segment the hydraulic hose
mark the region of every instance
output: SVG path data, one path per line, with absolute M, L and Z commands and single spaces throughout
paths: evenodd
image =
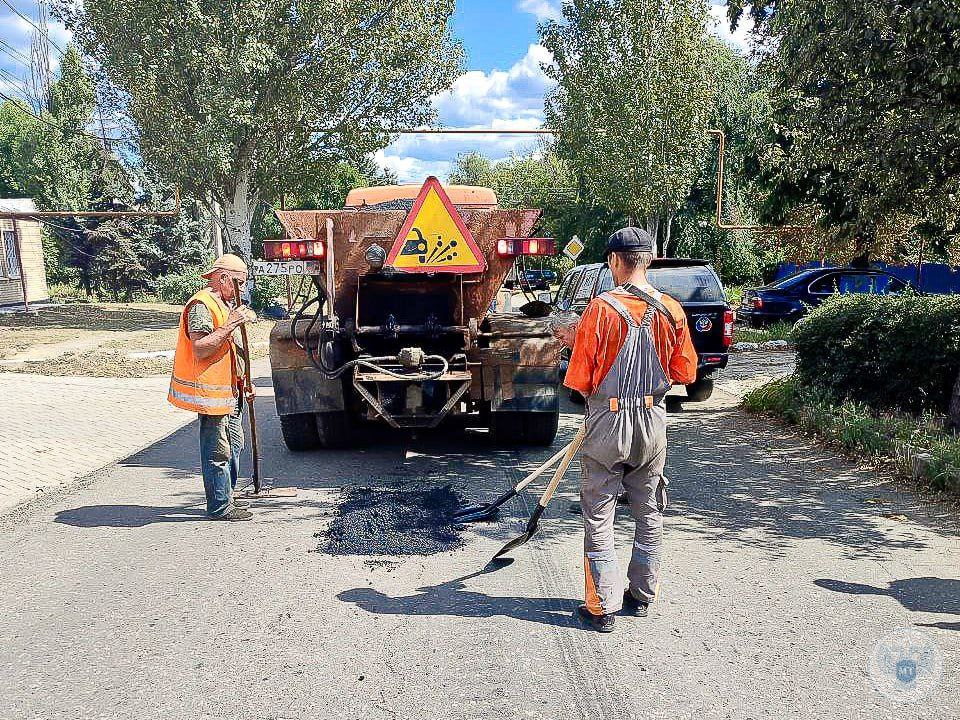
M 414 381 L 428 381 L 438 379 L 449 371 L 449 363 L 444 357 L 437 355 L 424 356 L 424 361 L 436 360 L 443 366 L 438 371 L 414 373 L 399 373 L 380 364 L 385 362 L 398 361 L 396 357 L 387 356 L 370 358 L 356 358 L 336 368 L 329 367 L 323 358 L 322 346 L 329 331 L 327 327 L 321 326 L 316 346 L 308 341 L 317 322 L 321 320 L 320 306 L 323 300 L 329 301 L 329 296 L 321 281 L 314 278 L 317 294 L 301 306 L 295 315 L 291 324 L 291 336 L 297 346 L 306 352 L 311 363 L 327 379 L 336 379 L 352 368 L 361 366 L 398 379 Z M 316 313 L 312 316 L 302 337 L 298 334 L 298 325 L 306 320 L 304 312 L 314 304 L 318 305 Z

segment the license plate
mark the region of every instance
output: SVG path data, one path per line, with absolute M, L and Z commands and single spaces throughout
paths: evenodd
M 258 261 L 253 263 L 253 275 L 257 276 L 264 275 L 278 275 L 282 276 L 291 275 L 322 275 L 323 271 L 320 261 L 308 261 Z

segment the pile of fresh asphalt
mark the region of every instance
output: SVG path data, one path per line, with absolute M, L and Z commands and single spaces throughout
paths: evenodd
M 463 544 L 460 534 L 462 526 L 454 523 L 451 518 L 459 508 L 461 500 L 458 494 L 450 485 L 426 488 L 421 484 L 399 483 L 384 487 L 348 487 L 344 489 L 329 530 L 316 534 L 321 540 L 318 551 L 333 555 L 429 555 L 453 549 Z

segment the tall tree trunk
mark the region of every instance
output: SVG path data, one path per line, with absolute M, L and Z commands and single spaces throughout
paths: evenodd
M 960 429 L 960 375 L 959 373 L 953 389 L 949 410 L 950 418 L 952 424 L 955 429 Z
M 246 262 L 250 263 L 252 248 L 251 226 L 253 211 L 259 202 L 259 194 L 251 185 L 249 158 L 249 152 L 242 148 L 236 173 L 232 187 L 226 189 L 222 200 L 223 214 L 224 250 L 240 255 Z
M 663 257 L 672 257 L 674 253 L 671 245 L 672 225 L 675 215 L 676 214 L 672 212 L 667 215 L 665 235 L 663 247 Z
M 646 230 L 654 240 L 654 249 L 656 255 L 657 245 L 657 239 L 659 234 L 660 216 L 652 215 L 647 217 L 645 225 Z

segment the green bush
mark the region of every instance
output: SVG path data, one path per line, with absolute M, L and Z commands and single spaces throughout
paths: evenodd
M 878 410 L 893 409 L 916 413 L 926 410 L 946 413 L 960 364 L 960 296 L 924 296 L 908 293 L 897 296 L 851 295 L 832 298 L 812 312 L 794 327 L 793 336 L 797 351 L 797 375 L 803 384 L 821 388 L 838 401 L 849 399 L 861 401 Z
M 286 280 L 281 276 L 258 276 L 253 282 L 251 293 L 251 305 L 253 309 L 259 311 L 276 299 L 286 296 Z
M 761 414 L 770 414 L 779 416 L 794 424 L 799 423 L 799 415 L 802 405 L 799 385 L 797 379 L 793 374 L 770 382 L 747 393 L 744 397 L 742 403 L 743 407 L 750 412 Z
M 155 282 L 155 291 L 158 298 L 165 302 L 175 304 L 184 304 L 199 290 L 207 283 L 200 275 L 206 268 L 197 267 L 158 277 Z

